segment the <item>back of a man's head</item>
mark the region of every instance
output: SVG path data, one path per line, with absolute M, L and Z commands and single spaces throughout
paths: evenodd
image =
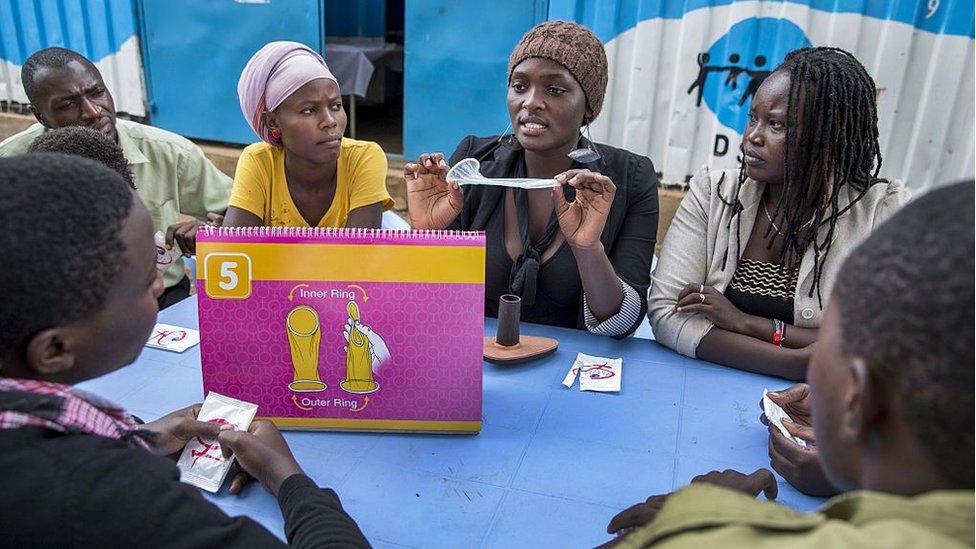
M 843 354 L 863 359 L 872 374 L 889 386 L 921 448 L 948 484 L 958 488 L 974 487 L 974 254 L 974 181 L 967 181 L 935 190 L 910 203 L 877 230 L 849 256 L 839 274 L 833 290 L 833 302 L 839 307 Z
M 59 68 L 63 67 L 71 62 L 76 61 L 94 67 L 90 60 L 75 51 L 60 47 L 50 47 L 39 50 L 28 57 L 21 69 L 21 80 L 29 100 L 32 104 L 36 104 L 41 100 L 37 76 L 41 70 Z
M 87 316 L 101 306 L 123 265 L 125 248 L 120 233 L 133 205 L 133 193 L 118 174 L 95 161 L 62 154 L 38 153 L 0 159 L 0 247 L 5 265 L 0 271 L 0 359 L 14 352 L 29 338 L 41 330 L 74 322 Z

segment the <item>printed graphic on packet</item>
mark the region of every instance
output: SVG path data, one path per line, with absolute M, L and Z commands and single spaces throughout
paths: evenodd
M 180 480 L 214 493 L 218 491 L 233 464 L 233 458 L 224 459 L 220 445 L 216 439 L 205 439 L 197 437 L 186 444 L 177 464 L 181 474 Z M 231 398 L 214 392 L 209 392 L 198 415 L 198 420 L 222 424 L 233 424 L 237 430 L 247 430 L 256 414 L 258 405 Z
M 167 269 L 183 255 L 178 244 L 174 242 L 172 249 L 167 249 L 165 243 L 165 234 L 161 231 L 157 231 L 154 236 L 156 255 L 156 267 L 161 272 Z
M 152 333 L 146 344 L 150 348 L 160 349 L 180 353 L 198 344 L 200 340 L 199 331 L 168 324 L 157 323 L 154 328 Z
M 622 359 L 613 359 L 588 355 L 583 353 L 578 353 L 577 357 L 567 374 L 562 383 L 566 388 L 571 388 L 578 374 L 580 383 L 580 391 L 615 392 L 619 392 L 621 387 Z
M 780 406 L 770 399 L 768 389 L 763 389 L 763 405 L 764 413 L 769 421 L 788 439 L 792 440 L 802 447 L 807 447 L 807 443 L 802 439 L 791 434 L 783 424 L 783 421 L 792 421 L 789 416 Z

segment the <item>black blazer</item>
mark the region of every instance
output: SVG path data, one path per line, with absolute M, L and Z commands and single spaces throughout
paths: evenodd
M 652 162 L 646 157 L 607 145 L 590 143 L 581 137 L 581 145 L 592 145 L 603 157 L 595 162 L 577 166 L 607 175 L 616 185 L 616 193 L 601 239 L 602 243 L 618 277 L 637 291 L 641 299 L 641 316 L 622 338 L 636 330 L 646 313 L 646 299 L 658 223 L 657 175 Z M 481 161 L 481 173 L 487 177 L 512 177 L 517 162 L 523 162 L 523 149 L 510 137 L 500 146 L 498 136 L 482 138 L 469 136 L 462 140 L 448 162 L 452 165 L 462 159 L 472 157 Z M 461 213 L 452 226 L 455 230 L 503 231 L 505 188 L 493 186 L 464 187 L 464 201 Z M 540 269 L 539 292 L 534 309 L 547 310 L 543 280 L 567 287 L 578 287 L 578 300 L 573 308 L 548 309 L 550 314 L 544 317 L 534 314 L 533 307 L 522 307 L 522 317 L 524 321 L 584 329 L 581 283 L 578 268 L 543 274 L 546 267 L 544 263 Z M 507 278 L 503 281 L 489 275 L 486 280 L 486 315 L 497 316 L 497 296 L 508 292 Z M 565 185 L 564 190 L 568 201 L 575 200 L 575 190 Z M 504 242 L 504 234 L 488 234 L 488 241 Z M 486 268 L 491 271 L 493 254 L 489 252 Z

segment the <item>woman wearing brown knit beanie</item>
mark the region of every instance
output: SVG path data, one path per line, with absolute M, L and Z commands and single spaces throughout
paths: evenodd
M 579 131 L 598 116 L 602 107 L 608 78 L 607 59 L 601 42 L 590 30 L 573 22 L 551 21 L 539 25 L 527 32 L 510 56 L 508 68 L 508 109 L 514 133 L 481 138 L 473 136 L 463 139 L 447 163 L 441 153 L 425 154 L 405 168 L 409 209 L 414 229 L 456 229 L 485 231 L 487 239 L 485 313 L 496 317 L 499 296 L 512 293 L 522 296 L 521 319 L 527 322 L 573 327 L 615 337 L 626 337 L 638 327 L 645 313 L 650 268 L 656 236 L 658 208 L 656 171 L 648 158 L 585 139 Z M 445 179 L 450 165 L 466 158 L 479 159 L 484 177 L 556 179 L 559 185 L 550 190 L 487 186 L 461 187 Z M 598 155 L 581 156 L 569 153 L 578 149 L 594 149 Z

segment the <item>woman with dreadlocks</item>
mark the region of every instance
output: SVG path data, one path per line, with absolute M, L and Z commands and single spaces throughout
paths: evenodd
M 764 81 L 754 97 L 742 143 L 740 169 L 717 172 L 704 167 L 692 180 L 664 241 L 648 295 L 648 315 L 657 341 L 684 354 L 746 370 L 793 379 L 804 379 L 812 342 L 816 341 L 824 304 L 841 262 L 850 250 L 909 198 L 902 184 L 880 178 L 881 156 L 878 138 L 875 84 L 859 61 L 845 50 L 827 47 L 797 49 Z

